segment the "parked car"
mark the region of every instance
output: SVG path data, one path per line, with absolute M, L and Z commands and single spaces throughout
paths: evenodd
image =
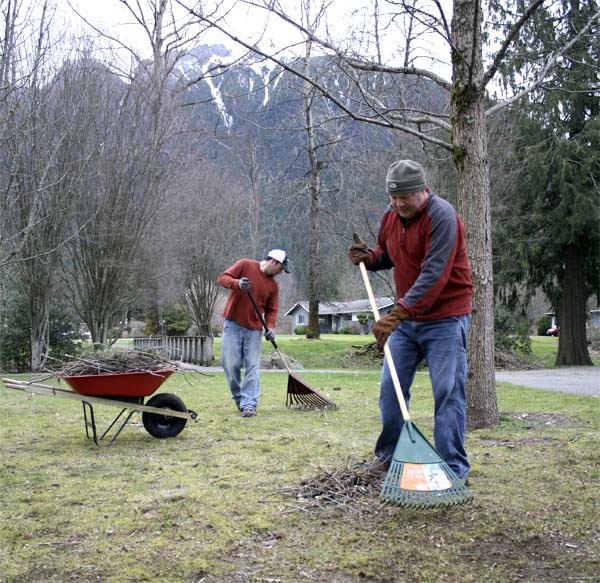
M 552 336 L 557 337 L 559 336 L 560 328 L 560 327 L 555 325 L 550 328 L 546 332 L 548 336 Z

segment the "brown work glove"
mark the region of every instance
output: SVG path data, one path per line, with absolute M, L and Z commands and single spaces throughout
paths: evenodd
M 373 332 L 375 336 L 378 347 L 383 348 L 389 336 L 403 321 L 407 319 L 409 315 L 400 305 L 396 304 L 391 311 L 377 321 L 373 327 Z
M 363 262 L 367 265 L 369 264 L 371 259 L 368 250 L 367 245 L 363 242 L 361 240 L 357 234 L 353 234 L 354 243 L 348 247 L 348 256 L 351 262 L 355 265 L 357 265 Z

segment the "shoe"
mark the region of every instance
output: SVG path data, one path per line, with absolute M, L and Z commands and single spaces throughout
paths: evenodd
M 235 401 L 236 406 L 237 408 L 240 412 L 242 411 L 242 407 L 241 406 L 240 401 Z
M 242 410 L 242 417 L 252 417 L 256 415 L 256 409 L 246 408 Z
M 379 459 L 377 459 L 371 462 L 367 462 L 364 466 L 364 469 L 367 473 L 375 475 L 382 475 L 387 473 L 389 469 L 390 465 L 390 460 L 383 461 Z
M 463 484 L 461 485 L 468 486 L 469 484 L 469 480 L 468 476 L 464 476 L 462 477 L 458 477 L 460 482 Z

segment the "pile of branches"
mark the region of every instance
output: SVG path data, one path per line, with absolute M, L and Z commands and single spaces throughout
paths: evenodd
M 142 372 L 149 372 L 161 370 L 173 370 L 177 368 L 176 364 L 166 358 L 154 353 L 131 350 L 131 351 L 98 352 L 83 358 L 73 356 L 71 361 L 63 363 L 61 370 L 55 372 L 59 376 L 72 376 L 93 375 L 111 373 Z
M 520 356 L 510 351 L 503 351 L 497 348 L 495 350 L 495 368 L 502 370 L 532 370 L 542 368 L 531 359 L 524 356 Z
M 363 346 L 359 346 L 353 345 L 351 350 L 348 352 L 347 359 L 351 366 L 356 365 L 357 360 L 363 364 L 374 365 L 381 365 L 383 358 L 383 349 L 377 346 L 376 342 L 372 342 Z
M 324 471 L 314 478 L 302 480 L 299 487 L 282 489 L 282 493 L 294 497 L 301 506 L 302 510 L 320 509 L 332 505 L 343 506 L 347 510 L 360 513 L 361 507 L 370 508 L 378 497 L 385 478 L 385 472 L 373 471 L 374 463 L 363 461 L 351 466 L 346 463 L 346 467 L 332 471 Z

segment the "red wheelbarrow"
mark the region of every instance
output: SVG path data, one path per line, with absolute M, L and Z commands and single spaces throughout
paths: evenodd
M 164 381 L 173 373 L 173 370 L 139 371 L 73 376 L 59 375 L 73 390 L 66 390 L 39 383 L 3 378 L 2 380 L 6 387 L 31 393 L 82 401 L 86 437 L 94 441 L 97 446 L 111 446 L 137 410 L 141 412 L 143 425 L 147 432 L 154 437 L 159 438 L 175 437 L 182 431 L 189 419 L 196 420 L 197 415 L 194 411 L 188 410 L 183 401 L 175 395 L 167 393 L 156 394 L 144 404 L 145 398 L 153 394 Z M 98 431 L 93 405 L 106 405 L 120 407 L 121 411 L 100 435 Z

